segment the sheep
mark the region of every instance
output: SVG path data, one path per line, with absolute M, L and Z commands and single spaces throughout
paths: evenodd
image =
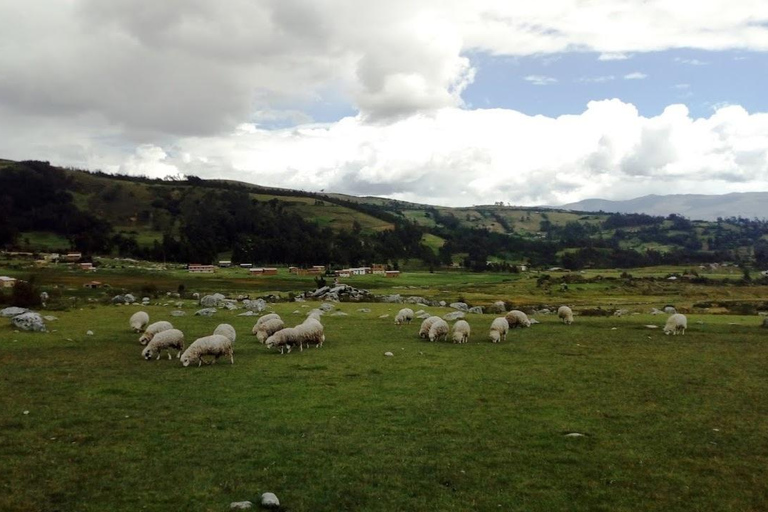
M 527 316 L 524 312 L 517 310 L 512 310 L 507 313 L 505 317 L 509 325 L 510 329 L 518 327 L 531 327 L 531 322 Z
M 423 321 L 420 328 L 419 335 L 422 338 L 428 338 L 430 329 L 433 323 L 441 318 L 437 316 L 430 316 Z
M 268 337 L 285 327 L 283 320 L 279 318 L 273 318 L 254 326 L 253 331 L 259 342 L 264 343 Z
M 467 322 L 463 320 L 459 320 L 454 324 L 453 329 L 453 343 L 467 343 L 471 332 L 470 326 Z
M 261 325 L 261 324 L 270 320 L 277 319 L 281 319 L 281 317 L 276 313 L 269 313 L 259 318 L 254 326 L 253 333 L 254 334 L 256 334 L 256 326 Z
M 131 316 L 129 322 L 130 328 L 136 332 L 140 332 L 145 329 L 149 322 L 149 316 L 146 312 L 142 311 L 138 311 Z
M 404 308 L 399 311 L 394 320 L 395 325 L 401 326 L 404 323 L 410 324 L 414 316 L 413 310 L 409 308 Z
M 213 333 L 215 335 L 222 335 L 227 337 L 233 344 L 236 340 L 236 332 L 233 326 L 229 324 L 219 324 L 216 328 Z
M 570 307 L 563 305 L 558 308 L 557 314 L 564 324 L 569 325 L 573 323 L 573 313 Z
M 177 358 L 180 358 L 181 354 L 184 349 L 184 335 L 179 329 L 170 329 L 156 334 L 143 350 L 142 355 L 147 361 L 151 360 L 156 354 L 159 360 L 163 350 L 167 350 L 168 354 L 168 359 L 171 360 L 171 349 L 177 349 Z
M 685 315 L 677 313 L 670 316 L 667 320 L 666 324 L 664 328 L 664 333 L 667 335 L 671 334 L 675 335 L 679 333 L 683 336 L 687 327 L 687 319 Z
M 324 332 L 324 328 L 322 324 L 319 320 L 312 318 L 308 318 L 301 324 L 295 327 L 299 336 L 300 350 L 303 350 L 303 345 L 315 344 L 316 348 L 322 347 L 325 340 Z
M 270 349 L 276 347 L 280 347 L 280 353 L 283 354 L 286 347 L 289 354 L 291 350 L 296 345 L 300 346 L 300 350 L 302 350 L 301 346 L 302 334 L 297 327 L 289 327 L 281 330 L 268 337 L 265 342 L 266 346 Z
M 318 320 L 323 316 L 324 312 L 320 309 L 315 308 L 315 309 L 310 310 L 307 314 L 307 318 L 313 318 Z
M 498 317 L 493 320 L 490 328 L 489 337 L 493 343 L 497 343 L 500 341 L 505 341 L 507 333 L 509 329 L 509 324 L 505 317 Z
M 439 340 L 440 337 L 447 341 L 447 337 L 449 332 L 449 327 L 446 321 L 440 318 L 438 318 L 431 326 L 429 330 L 429 340 L 432 342 Z
M 145 345 L 158 333 L 166 330 L 173 329 L 173 325 L 169 322 L 165 321 L 160 321 L 149 325 L 145 331 L 139 339 L 139 342 L 143 345 Z
M 231 364 L 234 364 L 232 340 L 223 335 L 216 335 L 203 337 L 198 339 L 193 342 L 180 357 L 182 365 L 186 367 L 195 362 L 198 362 L 198 368 L 203 363 L 210 364 L 215 362 L 222 355 L 230 357 Z M 209 363 L 202 358 L 208 355 L 214 356 L 214 359 Z

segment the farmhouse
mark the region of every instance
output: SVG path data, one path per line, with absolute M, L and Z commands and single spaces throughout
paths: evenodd
M 227 268 L 232 266 L 231 261 L 223 261 L 223 260 L 218 262 L 218 266 L 221 268 Z
M 188 264 L 188 271 L 191 273 L 214 273 L 216 268 L 212 265 L 192 264 Z
M 325 272 L 325 266 L 321 265 L 316 265 L 309 268 L 305 269 L 293 266 L 289 267 L 289 273 L 297 275 L 317 275 L 321 274 Z
M 69 253 L 64 256 L 64 260 L 67 262 L 75 262 L 79 261 L 82 257 L 82 253 L 76 252 L 78 253 Z
M 249 271 L 251 275 L 276 275 L 277 273 L 277 268 L 250 268 Z
M 380 275 L 384 275 L 386 271 L 386 265 L 382 264 L 372 264 L 372 274 Z
M 242 268 L 252 268 L 253 266 L 253 264 L 249 263 L 241 263 L 239 266 Z
M 92 265 L 94 264 L 89 262 L 85 262 L 83 263 L 79 263 L 78 265 L 81 270 L 90 271 L 94 271 L 98 270 Z
M 386 271 L 385 273 L 385 277 L 389 278 L 393 278 L 400 277 L 400 271 L 393 270 L 391 271 Z
M 102 287 L 102 283 L 98 281 L 91 281 L 82 285 L 86 288 L 95 289 Z
M 11 277 L 5 276 L 0 276 L 0 288 L 10 288 L 14 287 L 17 281 L 16 279 Z

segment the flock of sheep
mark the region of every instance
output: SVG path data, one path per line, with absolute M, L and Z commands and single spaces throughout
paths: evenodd
M 228 356 L 231 364 L 234 364 L 233 347 L 236 337 L 236 330 L 229 324 L 219 324 L 211 335 L 198 338 L 184 350 L 184 334 L 167 321 L 159 321 L 149 325 L 149 315 L 142 310 L 132 315 L 129 321 L 130 328 L 137 332 L 143 332 L 138 341 L 146 347 L 142 350 L 142 355 L 146 360 L 159 359 L 164 351 L 168 353 L 168 360 L 172 359 L 171 351 L 176 350 L 176 356 L 185 367 L 195 363 L 199 366 L 214 363 L 220 356 Z M 272 313 L 260 317 L 252 329 L 252 333 L 269 348 L 279 348 L 282 355 L 286 349 L 290 353 L 291 349 L 297 346 L 302 350 L 304 346 L 314 345 L 320 348 L 325 340 L 324 328 L 319 319 L 320 314 L 312 311 L 304 322 L 294 327 L 285 327 L 279 315 Z M 209 361 L 204 360 L 206 356 L 214 358 Z
M 222 356 L 228 356 L 233 365 L 233 346 L 236 339 L 236 330 L 229 324 L 219 324 L 211 335 L 198 338 L 185 349 L 184 334 L 167 321 L 160 321 L 150 324 L 147 312 L 140 311 L 130 316 L 129 325 L 136 332 L 143 332 L 138 341 L 145 346 L 141 354 L 146 360 L 159 359 L 164 351 L 172 359 L 171 350 L 175 351 L 183 366 L 211 364 Z M 273 312 L 260 317 L 252 329 L 252 334 L 269 348 L 279 348 L 281 354 L 298 346 L 300 350 L 311 345 L 321 348 L 325 340 L 324 327 L 320 320 L 321 310 L 312 310 L 303 322 L 293 327 L 286 327 L 279 315 Z M 441 340 L 448 341 L 449 333 L 453 343 L 467 343 L 471 333 L 470 324 L 464 320 L 457 320 L 451 329 L 445 319 L 435 316 L 430 316 L 421 323 L 419 336 L 433 342 Z M 518 327 L 530 327 L 532 323 L 526 314 L 519 310 L 511 310 L 504 316 L 493 319 L 489 332 L 489 338 L 494 344 L 505 340 L 509 330 Z M 687 327 L 687 320 L 684 314 L 675 313 L 668 318 L 664 330 L 665 334 L 684 334 Z M 409 308 L 402 308 L 395 317 L 395 325 L 411 324 L 415 313 Z M 566 326 L 574 322 L 573 312 L 569 306 L 560 306 L 557 312 L 558 317 Z M 214 358 L 209 361 L 204 360 L 206 356 Z

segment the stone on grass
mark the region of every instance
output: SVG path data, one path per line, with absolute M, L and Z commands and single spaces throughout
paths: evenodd
M 183 311 L 177 310 L 170 312 L 170 315 L 176 317 L 184 316 L 187 314 Z
M 56 321 L 59 319 L 55 316 L 51 315 L 47 315 L 43 317 L 46 321 Z
M 570 438 L 577 437 L 585 437 L 585 435 L 581 433 L 576 432 L 573 432 L 565 434 L 565 437 L 572 437 Z
M 647 328 L 650 329 L 657 329 L 658 327 L 657 325 L 653 325 L 649 324 L 644 326 Z
M 199 310 L 195 312 L 195 316 L 210 316 L 214 315 L 217 311 L 217 310 L 218 309 L 210 307 L 212 308 L 206 308 Z
M 200 300 L 200 304 L 206 308 L 210 308 L 221 307 L 225 298 L 225 296 L 219 293 L 213 293 L 215 294 L 203 296 Z
M 372 311 L 368 308 L 361 308 L 357 310 L 357 312 L 364 313 L 369 313 Z
M 239 502 L 232 502 L 230 505 L 230 510 L 247 510 L 252 508 L 254 504 L 250 501 L 241 501 Z
M 243 306 L 247 309 L 251 311 L 259 312 L 263 311 L 267 308 L 267 304 L 264 299 L 258 298 L 260 299 L 250 300 L 247 299 L 243 301 Z
M 13 307 L 9 307 L 4 309 L 0 310 L 0 316 L 10 318 L 23 314 L 29 311 L 29 310 L 25 308 Z
M 94 332 L 92 330 L 88 330 L 86 333 L 86 335 L 90 336 L 94 335 Z
M 387 314 L 383 314 L 382 316 L 381 314 L 378 318 L 382 319 L 387 318 L 391 315 Z
M 395 355 L 391 352 L 386 352 L 385 351 L 384 356 L 390 357 L 392 357 Z
M 246 311 L 246 312 L 238 314 L 237 316 L 253 316 L 257 314 L 254 311 L 250 310 Z
M 41 316 L 37 313 L 31 311 L 13 317 L 12 320 L 14 327 L 25 331 L 40 332 L 44 332 L 47 330 L 44 322 Z
M 281 505 L 275 493 L 267 492 L 262 494 L 261 499 L 261 506 L 267 508 L 277 508 Z
M 327 303 L 320 304 L 318 308 L 319 309 L 325 312 L 327 312 L 335 308 L 334 307 L 332 304 L 325 302 Z
M 343 316 L 348 316 L 348 313 L 343 312 L 339 311 L 331 314 L 330 316 L 336 316 L 334 317 Z
M 126 304 L 132 303 L 137 301 L 136 300 L 135 297 L 131 294 L 130 293 L 124 295 L 124 300 Z
M 444 319 L 448 321 L 452 321 L 463 318 L 467 315 L 464 312 L 460 311 L 456 311 L 447 314 L 443 316 Z
M 483 314 L 483 308 L 480 306 L 477 306 L 469 308 L 468 312 L 470 313 L 477 314 Z
M 461 302 L 450 303 L 450 307 L 457 310 L 466 312 L 469 310 L 469 306 L 465 303 Z

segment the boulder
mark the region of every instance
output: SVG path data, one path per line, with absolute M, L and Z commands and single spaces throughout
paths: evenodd
M 405 304 L 406 303 L 413 304 L 422 304 L 427 302 L 428 301 L 424 298 L 419 296 L 411 296 L 404 299 Z
M 386 352 L 385 351 L 384 356 L 390 357 L 392 357 L 395 355 L 391 352 Z
M 461 311 L 466 312 L 469 310 L 469 306 L 466 303 L 462 302 L 454 302 L 456 303 L 451 303 L 449 307 Z
M 247 310 L 257 312 L 257 313 L 263 311 L 267 308 L 267 304 L 264 299 L 258 298 L 260 299 L 250 300 L 247 299 L 243 301 L 243 305 Z
M 334 309 L 334 306 L 331 304 L 326 302 L 322 304 L 318 306 L 318 308 L 323 311 L 326 312 L 330 311 Z M 331 293 L 334 293 L 332 290 Z
M 388 303 L 402 303 L 402 299 L 401 295 L 397 294 L 392 294 L 394 295 L 389 295 L 381 296 L 380 298 L 381 302 Z
M 466 315 L 466 313 L 461 311 L 457 311 L 446 314 L 442 317 L 447 321 L 453 321 L 455 320 L 464 318 Z
M 13 307 L 8 307 L 0 311 L 0 316 L 8 318 L 11 318 L 28 312 L 29 310 L 25 308 Z
M 265 508 L 275 508 L 275 509 L 280 507 L 280 503 L 276 495 L 270 492 L 262 493 L 261 500 L 261 506 Z
M 230 311 L 237 310 L 238 308 L 236 301 L 232 300 L 224 299 L 226 300 L 222 301 L 221 307 Z
M 668 305 L 663 308 L 663 312 L 667 314 L 675 314 L 676 312 L 676 308 Z
M 240 502 L 232 502 L 230 505 L 230 510 L 247 510 L 252 508 L 254 504 L 250 501 L 242 501 Z
M 14 327 L 26 331 L 39 332 L 43 332 L 47 331 L 45 324 L 41 316 L 37 313 L 29 311 L 13 317 L 12 320 Z
M 364 313 L 369 313 L 372 311 L 368 308 L 361 308 L 357 310 L 357 312 Z
M 257 314 L 254 311 L 250 310 L 247 311 L 239 314 L 236 316 L 253 316 Z
M 506 306 L 504 302 L 502 301 L 497 301 L 487 308 L 488 313 L 495 314 L 503 313 L 506 312 Z
M 124 304 L 125 302 L 125 297 L 122 295 L 115 295 L 111 300 L 112 303 L 115 304 Z
M 217 311 L 217 309 L 215 308 L 205 308 L 195 312 L 195 316 L 210 316 L 214 315 Z
M 205 306 L 203 307 L 210 308 L 221 307 L 222 304 L 225 298 L 225 296 L 219 293 L 214 294 L 205 296 L 200 299 L 200 305 Z
M 477 314 L 483 314 L 483 308 L 480 306 L 477 306 L 469 308 L 468 312 L 470 313 Z
M 179 317 L 184 316 L 187 314 L 183 311 L 177 310 L 170 312 L 170 315 L 174 317 Z
M 126 304 L 130 304 L 131 303 L 136 302 L 136 298 L 131 294 L 129 293 L 124 295 L 124 301 Z

